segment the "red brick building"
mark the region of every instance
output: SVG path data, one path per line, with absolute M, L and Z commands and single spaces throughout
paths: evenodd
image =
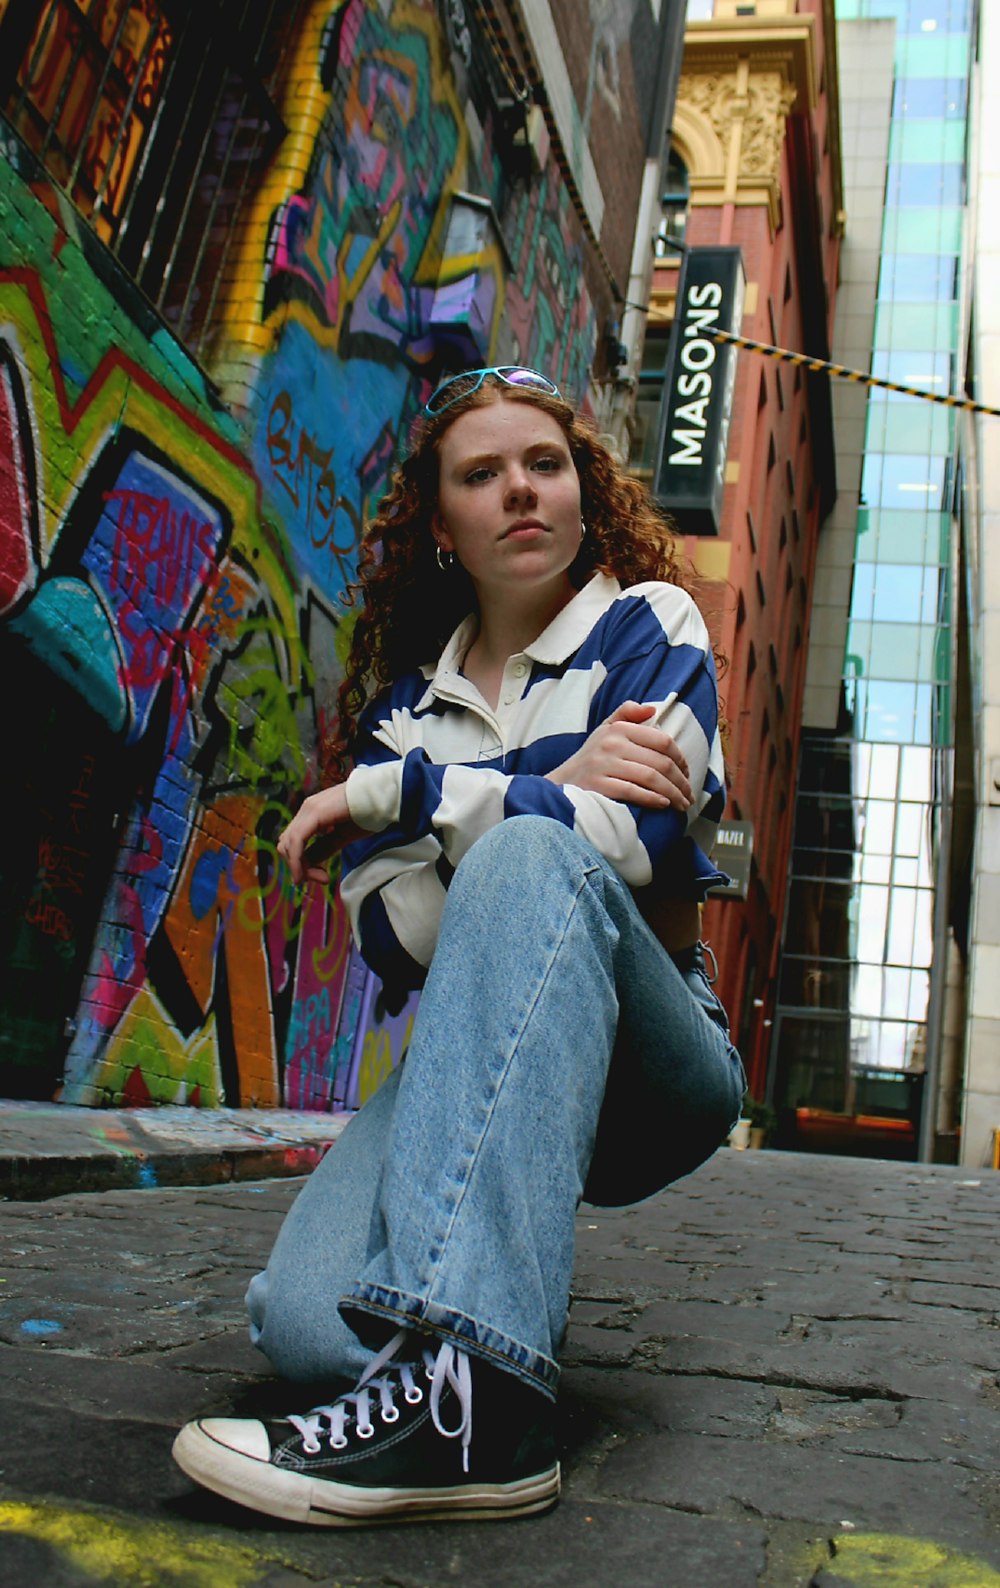
M 752 1092 L 763 1095 L 790 849 L 806 654 L 818 536 L 836 490 L 829 379 L 745 350 L 737 355 L 718 532 L 685 535 L 686 550 L 704 582 L 700 597 L 719 649 L 729 660 L 720 684 L 728 725 L 729 802 L 725 821 L 751 824 L 752 851 L 746 897 L 714 898 L 706 907 L 703 933 L 719 960 L 719 988 L 746 1062 Z M 829 359 L 842 222 L 837 70 L 833 7 L 822 0 L 765 0 L 755 8 L 716 0 L 712 19 L 688 24 L 639 392 L 633 465 L 656 484 L 661 404 L 682 257 L 693 250 L 739 247 L 746 281 L 742 318 L 734 329 L 757 341 Z

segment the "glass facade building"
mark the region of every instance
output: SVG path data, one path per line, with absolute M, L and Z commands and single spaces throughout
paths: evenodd
M 943 955 L 934 956 L 938 874 L 945 860 L 954 729 L 954 515 L 960 416 L 954 409 L 872 387 L 868 397 L 853 579 L 837 729 L 804 730 L 770 1085 L 786 1144 L 826 1146 L 917 1157 L 925 1081 L 935 1039 L 935 976 L 943 973 Z M 975 0 L 836 0 L 838 20 L 895 20 L 895 66 L 872 362 L 872 374 L 935 394 L 955 393 L 961 376 L 962 295 L 969 87 L 975 44 Z

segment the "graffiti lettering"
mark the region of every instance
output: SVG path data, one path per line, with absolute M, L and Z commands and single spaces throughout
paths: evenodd
M 90 801 L 90 790 L 95 768 L 95 757 L 91 754 L 85 754 L 82 760 L 77 785 L 71 792 L 68 810 L 68 824 L 74 835 L 81 836 L 86 832 L 85 819 Z
M 65 890 L 82 896 L 86 867 L 87 851 L 76 847 L 60 844 L 54 840 L 43 838 L 39 847 L 39 859 L 44 874 L 43 885 L 49 891 Z
M 267 451 L 276 482 L 285 492 L 297 510 L 304 511 L 304 522 L 314 546 L 320 548 L 328 545 L 337 558 L 349 556 L 358 545 L 361 533 L 360 515 L 347 498 L 337 494 L 335 475 L 330 466 L 334 447 L 322 449 L 314 437 L 295 421 L 290 393 L 283 390 L 275 398 L 268 415 L 267 434 Z M 338 510 L 344 512 L 349 524 L 347 539 L 336 539 L 335 523 Z
M 212 566 L 216 528 L 209 521 L 200 521 L 184 508 L 179 514 L 169 497 L 155 498 L 140 490 L 118 489 L 104 493 L 106 502 L 120 504 L 112 553 L 112 589 L 121 589 L 142 607 L 152 597 L 158 605 L 171 605 L 191 581 L 205 578 Z
M 66 206 L 30 204 L 31 213 L 61 215 L 60 256 L 26 221 L 1 237 L 0 330 L 11 352 L 0 371 L 0 520 L 12 548 L 0 555 L 0 605 L 46 656 L 64 656 L 63 683 L 89 699 L 121 746 L 124 786 L 109 792 L 101 760 L 70 774 L 59 824 L 44 832 L 30 915 L 42 950 L 87 949 L 86 969 L 65 980 L 79 1015 L 64 1075 L 66 1101 L 133 1099 L 355 1107 L 400 1060 L 407 1019 L 373 1011 L 372 979 L 354 950 L 336 879 L 299 895 L 276 857 L 277 832 L 318 777 L 316 752 L 333 708 L 352 629 L 335 598 L 354 577 L 362 533 L 443 355 L 483 364 L 516 354 L 549 370 L 571 394 L 583 392 L 596 336 L 581 240 L 556 165 L 506 198 L 503 235 L 514 264 L 508 271 L 498 239 L 453 225 L 457 190 L 497 197 L 502 187 L 490 116 L 472 141 L 438 0 L 336 0 L 302 9 L 288 43 L 315 78 L 283 105 L 291 127 L 306 86 L 311 114 L 284 144 L 256 206 L 248 197 L 220 293 L 219 371 L 254 367 L 255 402 L 220 413 L 193 373 L 178 379 L 183 352 L 131 297 L 126 277 L 98 279 Z M 54 23 L 28 92 L 35 114 L 75 156 L 111 211 L 127 185 L 170 44 L 155 0 L 89 8 L 87 26 L 95 51 L 75 54 L 66 31 L 73 7 L 43 7 Z M 17 165 L 0 159 L 0 213 L 27 216 Z M 127 10 L 112 89 L 93 64 Z M 79 887 L 95 899 L 93 938 L 76 944 Z M 251 327 L 240 302 L 255 270 L 264 302 Z M 448 0 L 448 19 L 462 38 L 462 5 Z M 125 126 L 121 84 L 136 89 Z M 43 987 L 47 962 L 39 951 L 32 973 Z
M 73 936 L 72 924 L 65 912 L 56 905 L 44 903 L 34 896 L 28 903 L 25 914 L 27 921 L 44 935 L 69 943 Z
M 298 1048 L 329 1034 L 331 1026 L 331 1015 L 328 990 L 324 987 L 320 992 L 303 999 L 296 1000 L 292 1007 L 289 1025 L 289 1045 Z

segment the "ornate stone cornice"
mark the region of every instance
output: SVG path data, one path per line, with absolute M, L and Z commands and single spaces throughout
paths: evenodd
M 797 15 L 764 25 L 756 18 L 739 19 L 723 26 L 710 22 L 689 24 L 672 133 L 689 166 L 692 204 L 766 204 L 773 228 L 779 224 L 781 159 L 787 115 L 812 112 L 817 100 L 814 23 L 811 15 Z

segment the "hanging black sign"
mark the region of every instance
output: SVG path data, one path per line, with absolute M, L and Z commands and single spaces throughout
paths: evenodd
M 668 509 L 682 534 L 719 534 L 728 437 L 738 350 L 715 341 L 707 332 L 715 329 L 740 332 L 745 284 L 741 252 L 738 247 L 692 248 L 686 251 L 680 273 L 662 406 L 654 486 L 655 497 Z
M 748 896 L 754 840 L 754 825 L 748 822 L 724 820 L 720 822 L 712 856 L 720 869 L 730 877 L 730 884 L 714 887 L 710 891 L 713 896 L 738 898 L 745 900 Z

